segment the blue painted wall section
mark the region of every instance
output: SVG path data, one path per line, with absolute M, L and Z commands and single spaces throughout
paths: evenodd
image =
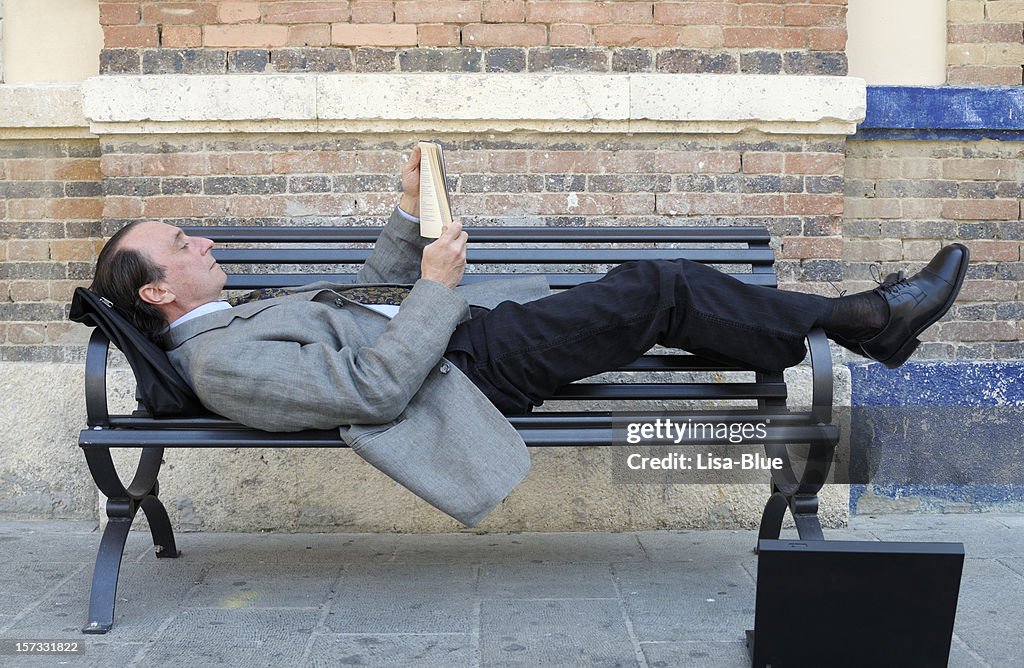
M 856 513 L 866 494 L 875 497 L 871 503 L 876 508 L 878 496 L 909 509 L 907 502 L 921 510 L 999 510 L 1024 508 L 1024 361 L 912 362 L 892 371 L 877 363 L 850 363 L 852 379 L 853 433 L 850 456 L 853 463 L 880 453 L 895 454 L 896 465 L 887 467 L 887 474 L 911 472 L 912 483 L 851 485 L 850 511 Z M 959 476 L 970 483 L 952 484 Z
M 945 86 L 937 87 L 868 86 L 866 116 L 853 139 L 976 140 L 986 138 L 1014 141 L 1024 141 L 1024 87 L 963 87 Z

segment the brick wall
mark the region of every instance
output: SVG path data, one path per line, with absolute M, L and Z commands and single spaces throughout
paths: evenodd
M 106 47 L 101 55 L 101 73 L 188 73 L 330 71 L 458 71 L 491 72 L 553 71 L 635 71 L 845 75 L 846 0 L 681 2 L 494 0 L 223 1 L 177 2 L 145 1 L 99 3 Z
M 1021 85 L 1024 81 L 1024 0 L 950 0 L 947 11 L 948 31 L 947 83 L 963 85 Z
M 943 322 L 929 330 L 918 358 L 994 359 L 1024 358 L 1024 276 L 1022 203 L 1024 188 L 1024 147 L 1018 142 L 849 141 L 847 147 L 843 260 L 848 289 L 871 287 L 869 266 L 880 262 L 884 274 L 902 267 L 917 269 L 944 243 L 959 241 L 970 247 L 972 263 L 960 299 Z
M 768 224 L 785 252 L 785 281 L 810 281 L 803 289 L 818 289 L 814 282 L 840 279 L 843 142 L 832 138 L 740 137 L 637 138 L 614 136 L 598 138 L 532 135 L 489 140 L 443 137 L 455 211 L 472 224 L 619 224 L 623 225 Z M 105 233 L 110 233 L 130 218 L 143 217 L 190 224 L 286 225 L 307 223 L 378 224 L 397 202 L 397 173 L 409 144 L 407 138 L 330 138 L 308 135 L 278 135 L 271 139 L 238 137 L 227 140 L 103 140 L 102 169 L 106 188 Z
M 82 332 L 66 320 L 66 310 L 75 285 L 88 283 L 99 244 L 99 229 L 103 200 L 101 194 L 99 146 L 96 140 L 0 140 L 0 261 L 0 345 L 0 361 L 61 361 L 81 359 Z

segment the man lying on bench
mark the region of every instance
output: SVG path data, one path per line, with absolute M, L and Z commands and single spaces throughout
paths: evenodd
M 459 286 L 465 267 L 467 234 L 456 221 L 435 241 L 419 237 L 419 153 L 416 149 L 402 169 L 402 198 L 353 284 L 314 283 L 291 291 L 275 291 L 235 305 L 221 299 L 226 277 L 211 251 L 213 242 L 157 221 L 135 221 L 117 232 L 100 252 L 92 288 L 167 350 L 168 357 L 208 409 L 245 425 L 269 431 L 340 428 L 347 443 L 371 438 L 385 450 L 389 439 L 418 438 L 471 452 L 475 443 L 507 444 L 509 459 L 492 470 L 499 489 L 495 504 L 524 477 L 529 463 L 522 439 L 503 416 L 525 414 L 551 397 L 559 386 L 624 365 L 659 344 L 761 370 L 776 371 L 799 363 L 805 355 L 804 338 L 816 326 L 839 345 L 895 368 L 907 360 L 918 344 L 918 336 L 950 309 L 963 283 L 969 250 L 958 243 L 942 248 L 922 271 L 908 279 L 893 274 L 872 291 L 834 298 L 745 284 L 714 269 L 686 260 L 628 262 L 598 280 L 553 294 L 536 278 L 511 278 Z

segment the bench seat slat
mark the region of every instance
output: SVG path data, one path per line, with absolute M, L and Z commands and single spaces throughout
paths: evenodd
M 467 261 L 471 264 L 573 264 L 618 263 L 634 260 L 672 260 L 682 258 L 698 262 L 720 264 L 771 265 L 774 259 L 771 249 L 703 249 L 627 248 L 609 249 L 553 248 L 535 249 L 513 248 L 470 248 L 467 252 Z M 242 264 L 347 264 L 364 262 L 370 253 L 369 249 L 320 248 L 316 249 L 214 249 L 213 254 L 221 265 Z
M 326 447 L 347 448 L 336 431 L 315 431 L 276 433 L 247 429 L 162 429 L 95 429 L 82 431 L 79 442 L 81 448 L 140 447 L 263 448 L 284 447 L 313 448 Z M 521 429 L 520 434 L 529 446 L 627 445 L 614 442 L 611 421 L 604 423 L 570 427 L 566 425 L 544 426 L 531 429 Z M 802 424 L 770 424 L 765 427 L 766 437 L 757 443 L 781 444 L 825 442 L 837 436 L 838 428 L 831 424 L 820 425 L 809 423 Z M 687 441 L 686 445 L 731 445 L 725 439 L 694 439 Z
M 327 281 L 337 283 L 350 283 L 354 278 L 352 273 L 307 273 L 305 274 L 229 274 L 226 288 L 230 290 L 249 290 L 272 287 L 297 287 L 316 281 Z M 579 273 L 542 274 L 553 289 L 563 289 L 598 279 L 604 274 Z M 777 283 L 774 274 L 730 274 L 745 284 L 775 287 Z M 466 273 L 463 278 L 463 284 L 499 278 L 506 278 L 514 274 L 476 273 Z M 537 275 L 523 273 L 514 275 L 522 276 Z
M 615 384 L 593 383 L 574 383 L 558 389 L 552 398 L 564 400 L 603 399 L 754 399 L 783 398 L 787 396 L 785 383 L 625 383 Z

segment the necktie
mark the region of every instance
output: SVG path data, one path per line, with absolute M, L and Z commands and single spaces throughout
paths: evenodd
M 237 306 L 251 302 L 294 294 L 294 291 L 284 288 L 261 288 L 246 294 L 228 298 L 226 301 L 232 306 Z

